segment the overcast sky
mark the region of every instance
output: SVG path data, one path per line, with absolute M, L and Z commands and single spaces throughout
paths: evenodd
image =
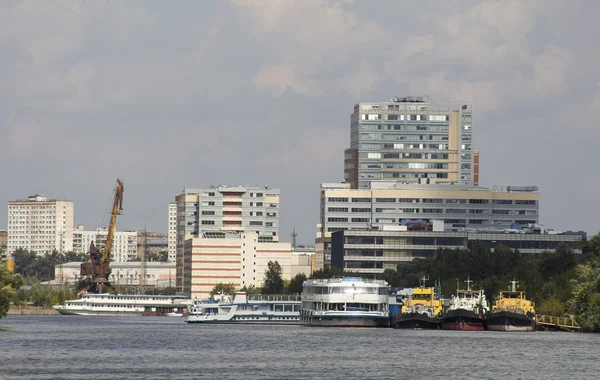
M 349 118 L 356 101 L 385 101 L 394 95 L 430 95 L 434 101 L 465 100 L 473 101 L 475 146 L 481 151 L 481 185 L 539 185 L 541 223 L 547 227 L 598 232 L 600 178 L 596 169 L 600 159 L 600 49 L 598 44 L 600 1 L 245 1 L 0 1 L 0 179 L 0 201 L 21 199 L 33 193 L 75 201 L 75 222 L 91 229 L 101 226 L 106 217 L 116 177 L 125 179 L 124 215 L 118 219 L 118 228 L 167 231 L 167 205 L 184 186 L 195 188 L 221 184 L 280 187 L 281 191 L 281 240 L 288 241 L 294 222 L 299 233 L 298 242 L 313 245 L 319 209 L 319 184 L 343 180 L 343 150 L 349 146 Z M 0 212 L 0 229 L 6 228 L 8 214 Z

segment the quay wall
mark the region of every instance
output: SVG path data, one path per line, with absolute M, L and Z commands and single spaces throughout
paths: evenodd
M 8 315 L 60 315 L 56 310 L 52 308 L 32 307 L 19 307 L 11 306 L 8 311 Z

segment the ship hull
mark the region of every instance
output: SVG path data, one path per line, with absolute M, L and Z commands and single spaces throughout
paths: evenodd
M 525 315 L 512 312 L 497 312 L 489 315 L 488 316 L 485 321 L 486 329 L 492 331 L 508 331 L 529 332 L 534 331 L 534 321 Z
M 349 317 L 342 316 L 338 317 L 326 316 L 306 316 L 302 318 L 303 324 L 310 326 L 325 327 L 389 327 L 389 317 L 381 317 L 367 316 L 363 317 L 357 316 L 347 316 Z
M 424 314 L 418 313 L 407 313 L 398 315 L 396 319 L 392 323 L 392 327 L 395 329 L 439 329 L 441 321 L 437 318 L 432 318 Z
M 485 328 L 484 319 L 478 315 L 471 311 L 463 309 L 456 310 L 451 310 L 445 314 L 442 320 L 442 329 L 447 330 L 455 330 L 478 331 L 483 331 Z

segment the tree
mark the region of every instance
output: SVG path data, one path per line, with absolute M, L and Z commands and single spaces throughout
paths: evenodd
M 397 271 L 393 269 L 385 269 L 382 275 L 382 279 L 388 283 L 390 287 L 395 288 L 399 287 L 400 281 L 399 276 Z
M 265 272 L 265 278 L 263 288 L 263 294 L 278 294 L 283 292 L 284 288 L 284 282 L 282 278 L 282 269 L 280 265 L 277 261 L 269 261 L 268 268 Z
M 232 283 L 227 284 L 221 283 L 219 283 L 211 290 L 210 295 L 212 297 L 217 294 L 227 294 L 233 297 L 235 295 L 236 291 L 236 290 Z
M 244 285 L 244 287 L 242 287 L 241 291 L 245 292 L 248 295 L 257 295 L 262 293 L 262 288 L 257 288 L 257 287 L 253 285 L 249 285 L 249 286 Z
M 168 251 L 164 251 L 157 252 L 153 252 L 149 253 L 147 261 L 152 262 L 167 262 L 168 260 Z
M 20 275 L 9 272 L 4 266 L 0 266 L 0 319 L 6 316 L 10 307 L 10 304 L 13 300 L 16 294 L 15 290 L 17 290 L 23 284 L 23 280 Z
M 312 279 L 329 279 L 335 277 L 341 277 L 345 275 L 352 275 L 352 273 L 348 273 L 346 272 L 342 269 L 334 267 L 326 266 L 322 269 L 316 270 L 311 274 L 309 278 Z
M 307 280 L 307 276 L 303 273 L 299 273 L 290 280 L 286 287 L 286 293 L 289 294 L 298 294 L 302 293 L 303 286 L 303 282 Z

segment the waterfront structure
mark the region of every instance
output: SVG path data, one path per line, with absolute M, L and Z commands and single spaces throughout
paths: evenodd
M 343 278 L 319 279 L 310 279 L 303 282 L 302 301 L 302 309 L 300 313 L 301 322 L 310 326 L 363 327 L 389 327 L 389 287 L 386 281 L 380 280 L 364 279 L 360 277 L 341 277 Z
M 187 319 L 186 323 L 202 323 L 206 324 L 221 323 L 254 324 L 299 324 L 301 304 L 301 297 L 298 295 L 247 295 L 246 292 L 237 292 L 234 299 L 228 295 L 215 295 L 213 299 L 202 301 L 194 301 Z
M 422 179 L 471 186 L 475 184 L 475 179 L 478 175 L 478 160 L 476 167 L 474 158 L 472 107 L 471 102 L 451 102 L 441 105 L 431 104 L 429 97 L 412 97 L 396 97 L 386 102 L 360 102 L 355 105 L 351 115 L 350 130 L 350 148 L 345 151 L 344 181 L 356 189 L 368 189 L 370 181 L 381 180 L 400 181 L 408 183 L 417 182 Z
M 126 288 L 139 288 L 141 269 L 141 262 L 135 261 L 129 262 L 111 262 L 111 273 L 108 281 L 113 285 L 120 286 Z M 146 265 L 146 288 L 163 288 L 175 286 L 175 263 L 153 262 L 148 262 Z M 50 284 L 55 284 L 76 283 L 80 278 L 80 270 L 81 262 L 68 262 L 70 263 L 59 264 L 55 266 L 55 278 Z
M 502 245 L 512 249 L 516 249 L 525 254 L 537 254 L 547 251 L 555 251 L 559 244 L 567 244 L 574 254 L 581 254 L 584 237 L 580 234 L 547 234 L 525 233 L 526 230 L 518 231 L 512 230 L 500 231 L 479 230 L 465 231 L 444 231 L 443 227 L 429 231 L 408 231 L 405 225 L 402 231 L 393 226 L 373 226 L 371 230 L 347 230 L 334 233 L 331 240 L 331 262 L 324 263 L 359 275 L 371 277 L 383 274 L 386 269 L 396 269 L 398 264 L 407 263 L 415 258 L 423 258 L 432 257 L 441 249 L 466 249 L 469 242 L 478 241 L 488 248 L 493 250 L 496 246 Z
M 111 251 L 111 262 L 122 262 L 134 260 L 138 257 L 137 246 L 137 240 L 138 236 L 136 231 L 115 231 Z M 82 253 L 87 254 L 92 241 L 96 247 L 102 251 L 106 243 L 108 232 L 108 228 L 99 228 L 95 230 L 85 230 L 83 226 L 78 226 L 73 233 L 73 251 L 77 253 Z
M 48 199 L 41 195 L 33 195 L 24 200 L 8 201 L 7 253 L 11 255 L 20 248 L 35 252 L 39 254 L 46 254 L 54 251 L 63 252 L 73 251 L 74 201 Z
M 176 262 L 177 233 L 177 203 L 171 202 L 168 207 L 168 258 L 169 262 Z
M 264 276 L 269 261 L 278 262 L 282 269 L 282 279 L 287 280 L 292 279 L 292 274 L 303 273 L 310 274 L 310 256 L 292 254 L 291 244 L 287 242 L 277 242 L 261 241 L 259 233 L 219 232 L 204 232 L 200 237 L 194 237 L 185 241 L 182 262 L 182 270 L 177 272 L 177 291 L 192 298 L 204 299 L 208 298 L 212 289 L 220 283 L 231 284 L 237 288 L 253 286 L 260 287 L 264 281 Z
M 182 290 L 184 285 L 180 281 L 184 276 L 184 268 L 183 259 L 184 243 L 191 238 L 196 238 L 207 232 L 257 233 L 259 242 L 279 242 L 279 205 L 280 193 L 279 189 L 238 186 L 215 186 L 208 189 L 187 189 L 176 195 L 176 258 L 178 277 L 178 290 Z
M 318 269 L 329 264 L 331 252 L 331 234 L 336 231 L 362 229 L 374 224 L 385 225 L 399 225 L 405 222 L 416 219 L 425 221 L 442 220 L 448 230 L 492 228 L 497 229 L 512 228 L 515 224 L 524 225 L 539 223 L 539 194 L 537 186 L 508 186 L 504 189 L 441 184 L 408 184 L 386 181 L 376 181 L 371 183 L 369 189 L 352 189 L 349 183 L 321 185 L 320 212 L 320 220 L 317 226 L 315 268 Z

